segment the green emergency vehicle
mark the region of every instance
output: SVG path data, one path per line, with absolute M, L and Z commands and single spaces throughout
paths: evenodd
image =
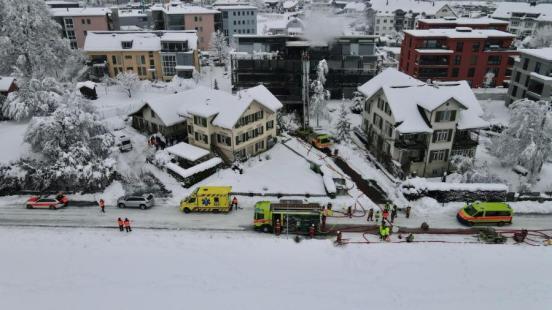
M 287 231 L 290 233 L 307 233 L 310 226 L 314 224 L 317 229 L 320 225 L 323 208 L 319 204 L 313 203 L 304 203 L 299 200 L 282 200 L 277 203 L 266 201 L 260 201 L 255 204 L 254 223 L 255 230 L 266 232 L 273 232 L 276 225 L 277 220 L 279 220 L 282 231 Z

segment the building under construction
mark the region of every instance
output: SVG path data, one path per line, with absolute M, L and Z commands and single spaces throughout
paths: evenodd
M 327 61 L 329 69 L 325 89 L 329 90 L 332 98 L 350 97 L 355 90 L 357 86 L 361 85 L 377 74 L 377 57 L 375 53 L 375 36 L 345 36 L 337 37 L 329 42 L 313 42 L 297 36 L 281 35 L 235 35 L 234 40 L 237 51 L 232 54 L 232 83 L 237 90 L 254 86 L 262 83 L 289 109 L 300 109 L 309 96 L 309 81 L 316 78 L 316 70 L 318 62 L 323 59 Z

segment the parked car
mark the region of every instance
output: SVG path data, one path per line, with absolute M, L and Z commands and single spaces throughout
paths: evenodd
M 154 203 L 154 198 L 152 194 L 145 194 L 147 195 L 126 196 L 120 197 L 117 201 L 117 206 L 120 208 L 134 207 L 136 208 L 145 209 L 153 207 Z
M 132 144 L 130 138 L 126 137 L 125 135 L 121 135 L 118 140 L 118 146 L 121 152 L 124 152 L 132 150 Z
M 66 207 L 68 203 L 68 198 L 64 195 L 57 195 L 56 197 L 40 196 L 33 196 L 28 199 L 25 206 L 29 209 L 38 208 L 45 208 L 54 210 L 62 207 Z

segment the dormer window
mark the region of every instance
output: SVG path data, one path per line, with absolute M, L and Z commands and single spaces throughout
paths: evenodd
M 133 44 L 133 41 L 122 41 L 122 48 L 125 49 L 131 49 Z

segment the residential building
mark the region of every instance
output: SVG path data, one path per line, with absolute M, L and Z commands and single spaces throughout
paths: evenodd
M 311 80 L 316 79 L 316 69 L 320 60 L 326 59 L 329 69 L 325 88 L 330 91 L 332 98 L 351 97 L 357 86 L 363 84 L 375 75 L 377 70 L 377 58 L 375 50 L 375 36 L 342 36 L 334 38 L 327 43 L 323 42 L 311 42 L 299 36 L 277 35 L 234 35 L 236 52 L 231 55 L 232 69 L 232 83 L 236 89 L 240 89 L 252 87 L 261 83 L 265 86 L 282 102 L 290 109 L 300 109 L 308 91 L 308 80 L 306 90 L 303 83 L 307 77 Z
M 107 31 L 103 32 L 90 32 L 88 36 L 83 50 L 89 58 L 92 69 L 92 79 L 100 79 L 105 74 L 115 78 L 119 72 L 131 71 L 137 73 L 140 79 L 157 80 L 170 80 L 176 75 L 183 78 L 191 78 L 194 70 L 200 71 L 198 52 L 198 39 L 195 31 Z
M 111 10 L 106 8 L 92 7 L 87 7 L 83 8 L 53 8 L 49 10 L 52 16 L 62 27 L 62 31 L 63 37 L 68 39 L 72 48 L 83 48 L 87 33 L 91 31 L 103 31 L 112 30 L 111 14 Z
M 219 6 L 215 5 L 214 8 L 222 13 L 222 31 L 226 37 L 231 38 L 235 34 L 257 34 L 257 8 L 250 5 L 225 5 Z
M 281 102 L 265 87 L 260 85 L 255 87 L 243 90 L 235 95 L 222 91 L 206 88 L 201 86 L 190 90 L 149 100 L 141 107 L 131 114 L 133 127 L 150 133 L 159 132 L 165 135 L 181 137 L 190 144 L 216 153 L 230 161 L 256 155 L 270 148 L 275 143 L 277 113 L 282 107 Z
M 125 8 L 112 8 L 112 12 L 113 30 L 131 30 L 148 29 L 150 22 L 149 17 L 152 15 L 143 9 Z M 133 28 L 140 28 L 138 29 L 131 29 Z
M 0 76 L 0 95 L 6 96 L 10 93 L 17 90 L 17 87 L 15 82 L 15 78 L 12 77 Z
M 373 29 L 373 33 L 380 36 L 389 35 L 396 31 L 397 32 L 407 29 L 415 29 L 416 21 L 420 18 L 433 18 L 456 17 L 457 15 L 450 6 L 450 2 L 442 1 L 398 0 L 372 0 L 370 2 L 373 15 L 371 28 Z
M 474 88 L 481 87 L 485 85 L 492 86 L 502 85 L 509 80 L 513 63 L 512 56 L 517 55 L 517 51 L 512 46 L 514 36 L 509 33 L 492 29 L 475 30 L 468 27 L 458 27 L 453 29 L 404 30 L 404 39 L 401 46 L 401 54 L 399 67 L 401 71 L 421 80 L 432 80 L 449 81 L 466 80 Z
M 519 99 L 528 98 L 532 100 L 549 99 L 552 95 L 552 47 L 548 48 L 534 49 L 524 49 L 520 50 L 520 57 L 515 63 L 512 72 L 512 77 L 508 92 L 506 103 L 508 105 Z
M 534 35 L 538 29 L 547 26 L 552 25 L 552 4 L 548 3 L 542 3 L 538 4 L 533 1 L 531 2 L 497 2 L 496 4 L 497 8 L 491 16 L 493 18 L 504 20 L 509 22 L 508 31 L 515 35 L 521 39 L 525 37 Z
M 474 157 L 477 146 L 479 129 L 489 126 L 482 118 L 483 112 L 473 92 L 465 81 L 425 83 L 389 67 L 357 89 L 366 96 L 362 115 L 363 119 L 362 128 L 367 137 L 368 147 L 386 168 L 399 176 L 415 175 L 425 177 L 437 177 L 450 170 L 450 158 L 455 155 Z
M 464 18 L 448 17 L 450 18 L 428 19 L 419 19 L 417 23 L 417 29 L 429 29 L 450 28 L 465 27 L 469 27 L 473 29 L 493 29 L 503 31 L 507 31 L 508 27 L 508 22 L 503 20 L 495 19 L 486 17 L 478 18 Z
M 222 21 L 219 11 L 202 7 L 187 5 L 179 3 L 171 3 L 167 5 L 155 5 L 151 7 L 152 25 L 155 30 L 196 30 L 199 41 L 198 46 L 201 50 L 207 50 L 212 36 L 212 33 L 221 28 Z

